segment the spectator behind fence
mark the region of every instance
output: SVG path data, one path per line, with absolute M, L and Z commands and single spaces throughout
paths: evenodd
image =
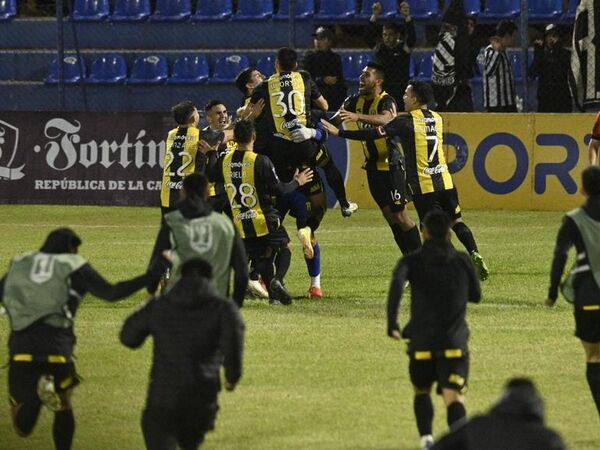
M 533 62 L 530 68 L 529 76 L 538 78 L 537 98 L 538 102 L 538 112 L 572 112 L 572 101 L 568 81 L 570 70 L 570 51 L 561 45 L 559 28 L 554 24 L 550 24 L 546 28 L 543 42 L 541 39 L 535 41 Z
M 517 27 L 512 21 L 504 20 L 497 25 L 496 34 L 490 38 L 490 44 L 486 47 L 484 55 L 485 59 L 483 79 L 484 108 L 488 112 L 517 112 L 514 80 L 511 63 L 506 51 L 506 49 L 514 43 Z
M 440 439 L 431 450 L 503 450 L 507 449 L 516 450 L 562 450 L 566 448 L 560 436 L 555 432 L 544 425 L 544 408 L 543 401 L 532 381 L 526 378 L 515 378 L 508 381 L 503 394 L 487 414 L 476 416 Z
M 400 111 L 404 109 L 403 102 L 403 95 L 409 80 L 410 54 L 416 43 L 416 33 L 414 23 L 410 15 L 410 5 L 404 1 L 399 4 L 399 12 L 404 20 L 402 24 L 391 22 L 384 24 L 381 34 L 382 41 L 374 47 L 374 60 L 384 68 L 385 77 L 384 90 L 394 98 Z M 370 23 L 366 31 L 365 40 L 369 46 L 375 45 L 373 37 L 379 35 L 380 27 L 376 24 L 382 9 L 382 5 L 378 2 L 373 4 L 373 14 L 370 19 Z
M 437 104 L 437 111 L 472 112 L 474 108 L 469 80 L 473 75 L 473 66 L 470 35 L 467 25 L 467 18 L 462 0 L 455 0 L 446 11 L 444 15 L 438 41 L 433 58 L 432 86 Z
M 328 102 L 330 110 L 336 110 L 339 108 L 346 97 L 347 91 L 342 69 L 342 63 L 340 55 L 331 50 L 334 43 L 335 35 L 332 30 L 324 27 L 319 27 L 313 35 L 314 39 L 314 50 L 307 51 L 304 57 L 303 68 L 309 72 L 324 97 Z

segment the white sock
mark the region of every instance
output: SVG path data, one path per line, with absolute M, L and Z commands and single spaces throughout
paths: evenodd
M 318 274 L 318 275 L 314 277 L 310 277 L 311 279 L 311 287 L 320 287 L 320 274 Z

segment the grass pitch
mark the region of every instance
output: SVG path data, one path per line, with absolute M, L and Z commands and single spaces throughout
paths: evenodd
M 390 274 L 399 255 L 390 232 L 378 212 L 362 210 L 344 221 L 337 210 L 330 211 L 317 235 L 322 246 L 322 283 L 326 298 L 319 301 L 303 299 L 309 283 L 298 242 L 293 241 L 294 260 L 286 284 L 297 298 L 291 307 L 270 307 L 264 302 L 248 299 L 243 310 L 246 328 L 245 374 L 235 393 L 221 393 L 217 430 L 207 435 L 206 449 L 416 449 L 419 442 L 412 411 L 412 390 L 408 378 L 405 345 L 388 339 L 385 333 L 385 301 Z M 561 214 L 540 212 L 467 211 L 464 218 L 471 227 L 491 270 L 490 280 L 483 284 L 483 303 L 469 306 L 471 369 L 467 406 L 469 416 L 486 410 L 499 394 L 504 381 L 511 376 L 531 375 L 546 399 L 548 423 L 562 434 L 571 449 L 600 449 L 599 420 L 586 384 L 584 353 L 573 333 L 574 325 L 570 307 L 561 300 L 553 311 L 544 308 L 553 245 Z M 143 449 L 139 423 L 146 390 L 150 357 L 150 341 L 141 350 L 131 351 L 121 347 L 116 336 L 125 317 L 143 300 L 142 293 L 115 305 L 85 297 L 76 319 L 78 369 L 86 381 L 76 389 L 73 402 L 77 422 L 74 449 Z M 159 224 L 159 210 L 150 208 L 35 206 L 0 206 L 0 275 L 14 254 L 39 247 L 47 233 L 56 226 L 71 226 L 83 237 L 81 252 L 101 274 L 113 282 L 139 274 L 145 268 Z M 0 449 L 51 449 L 51 413 L 44 411 L 32 436 L 25 440 L 13 434 L 7 407 L 0 408 Z M 439 435 L 446 430 L 445 413 L 440 397 L 435 399 L 434 434 Z M 8 330 L 7 319 L 0 317 L 0 338 L 5 346 Z M 1 395 L 6 395 L 7 370 L 0 370 Z M 406 322 L 407 301 L 403 303 L 401 320 Z M 5 351 L 0 362 L 8 360 Z

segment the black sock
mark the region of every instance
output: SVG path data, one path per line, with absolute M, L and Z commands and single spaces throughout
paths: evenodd
M 284 278 L 287 273 L 291 263 L 291 250 L 287 247 L 280 250 L 277 255 L 275 259 L 275 278 L 276 278 L 283 283 Z
M 463 222 L 457 222 L 452 228 L 454 232 L 459 240 L 463 245 L 469 254 L 473 252 L 477 252 L 478 250 L 473 234 L 468 226 Z
M 393 234 L 395 242 L 402 253 L 404 255 L 407 251 L 404 238 L 404 233 L 400 225 L 398 224 L 389 224 L 391 230 Z
M 421 247 L 421 241 L 420 234 L 416 226 L 404 232 L 399 224 L 389 224 L 390 227 L 394 236 L 395 241 L 403 254 L 405 254 Z
M 274 261 L 274 257 L 272 256 L 267 258 L 260 258 L 256 263 L 256 270 L 261 276 L 267 287 L 269 287 L 271 281 L 274 277 L 274 266 L 273 268 Z
M 586 377 L 588 382 L 589 387 L 597 409 L 600 415 L 600 363 L 587 363 Z
M 462 419 L 466 416 L 466 411 L 464 405 L 460 402 L 456 401 L 447 406 L 447 422 L 450 429 L 454 423 Z
M 71 448 L 75 427 L 75 421 L 72 409 L 66 410 L 55 412 L 53 427 L 53 436 L 56 450 L 70 450 Z
M 343 178 L 339 170 L 335 165 L 331 159 L 328 161 L 322 168 L 325 174 L 327 181 L 334 193 L 336 198 L 339 202 L 341 207 L 346 208 L 350 205 L 347 200 L 345 187 Z
M 38 419 L 41 406 L 41 404 L 38 400 L 38 402 L 28 402 L 21 404 L 16 415 L 14 419 L 14 426 L 18 429 L 21 434 L 28 435 L 32 432 Z
M 434 414 L 433 406 L 431 398 L 429 394 L 420 394 L 414 396 L 414 414 L 415 414 L 418 431 L 420 436 L 431 435 L 432 433 L 432 425 Z

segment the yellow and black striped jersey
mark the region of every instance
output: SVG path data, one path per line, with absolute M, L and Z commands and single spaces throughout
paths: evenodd
M 300 124 L 311 126 L 310 108 L 312 100 L 318 99 L 321 95 L 316 85 L 307 72 L 303 71 L 293 71 L 291 72 L 278 72 L 272 75 L 256 88 L 251 98 L 251 103 L 255 104 L 261 97 L 265 102 L 265 106 L 257 121 L 257 133 L 266 132 L 284 139 L 291 141 L 290 132 Z
M 213 146 L 224 139 L 224 134 L 223 130 L 213 130 L 208 126 L 202 129 L 202 137 L 209 145 Z M 224 144 L 220 144 L 217 150 L 217 155 L 221 158 L 230 152 L 235 150 L 238 144 L 234 141 L 229 141 Z M 222 183 L 217 183 L 209 182 L 208 188 L 210 197 L 223 194 L 224 190 Z
M 452 177 L 449 171 L 443 147 L 443 122 L 441 116 L 436 112 L 426 109 L 418 109 L 405 114 L 401 114 L 385 125 L 368 130 L 350 131 L 340 130 L 339 137 L 357 140 L 372 140 L 385 137 L 396 146 L 400 145 L 403 149 L 407 183 L 413 195 L 442 191 L 454 188 Z
M 273 197 L 291 192 L 299 186 L 297 182 L 282 183 L 277 176 L 273 165 L 268 157 L 249 151 L 237 150 L 227 154 L 224 158 L 218 158 L 216 152 L 209 152 L 208 172 L 209 176 L 213 181 L 222 181 L 231 206 L 233 221 L 241 237 L 245 239 L 264 236 L 278 229 L 280 225 L 280 216 L 274 204 Z
M 372 99 L 368 99 L 364 96 L 357 94 L 352 95 L 346 99 L 343 106 L 347 111 L 354 112 L 359 114 L 374 115 L 382 114 L 386 111 L 396 109 L 395 99 L 384 91 Z M 371 170 L 388 171 L 390 162 L 390 154 L 399 150 L 387 139 L 383 137 L 375 140 L 361 141 L 365 158 L 364 169 Z M 366 129 L 373 128 L 373 125 L 362 122 L 357 122 L 358 129 Z M 392 160 L 398 159 L 393 157 Z
M 163 164 L 163 173 L 160 197 L 161 197 L 161 206 L 166 208 L 173 207 L 180 199 L 179 192 L 182 188 L 183 180 L 187 175 L 194 173 L 197 169 L 197 164 L 198 144 L 200 137 L 200 130 L 195 127 L 192 126 L 188 127 L 179 127 L 169 131 L 167 139 L 165 156 Z

